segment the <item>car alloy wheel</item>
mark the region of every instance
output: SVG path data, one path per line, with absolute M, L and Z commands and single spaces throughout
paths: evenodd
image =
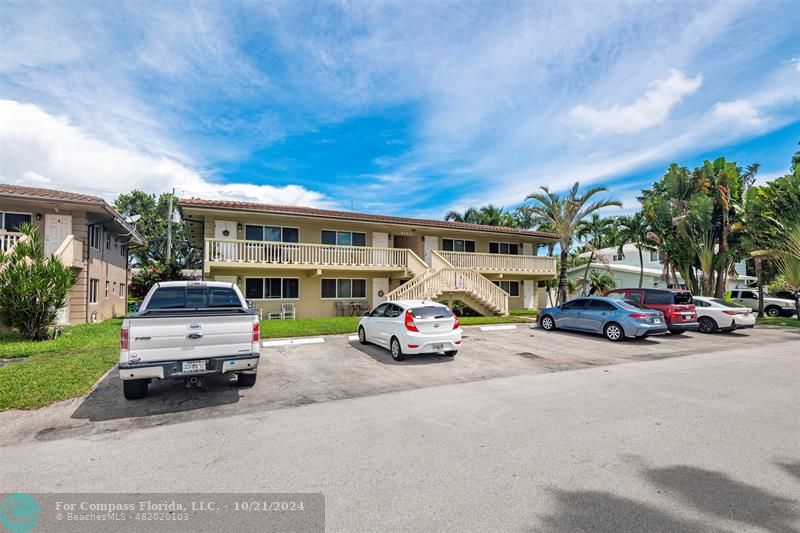
M 390 344 L 390 349 L 393 360 L 400 361 L 403 359 L 403 356 L 399 340 L 397 338 L 393 338 Z
M 618 341 L 622 339 L 623 333 L 620 326 L 614 323 L 606 325 L 605 331 L 605 335 L 609 340 L 614 341 Z
M 364 345 L 368 343 L 367 342 L 364 328 L 360 327 L 358 330 L 358 336 L 360 344 Z
M 554 327 L 554 323 L 553 319 L 549 316 L 546 316 L 542 318 L 541 325 L 543 329 L 548 330 L 548 331 L 553 329 Z
M 716 322 L 712 319 L 708 317 L 702 317 L 699 321 L 699 328 L 700 332 L 709 334 L 714 332 L 717 328 Z
M 766 309 L 765 313 L 770 317 L 778 317 L 780 314 L 780 310 L 776 307 L 771 307 Z

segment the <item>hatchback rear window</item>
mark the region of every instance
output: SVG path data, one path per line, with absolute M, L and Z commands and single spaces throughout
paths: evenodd
M 430 319 L 447 318 L 453 316 L 448 308 L 440 306 L 428 306 L 424 307 L 411 308 L 410 312 L 414 319 Z
M 687 291 L 685 292 L 678 292 L 674 293 L 674 304 L 692 304 L 693 302 L 692 294 Z

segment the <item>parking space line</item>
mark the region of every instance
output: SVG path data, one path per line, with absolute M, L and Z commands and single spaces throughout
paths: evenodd
M 517 329 L 517 326 L 512 324 L 513 325 L 505 325 L 485 326 L 481 326 L 480 329 L 482 331 L 489 331 L 508 330 Z
M 262 344 L 263 347 L 281 346 L 292 345 L 319 344 L 325 342 L 324 338 L 320 337 L 316 337 L 314 338 L 284 339 L 280 340 L 275 340 L 263 341 Z

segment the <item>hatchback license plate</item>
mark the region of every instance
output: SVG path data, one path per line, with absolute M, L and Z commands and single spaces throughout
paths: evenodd
M 186 361 L 182 363 L 183 372 L 185 373 L 202 372 L 206 370 L 206 361 Z
M 440 343 L 438 344 L 434 344 L 432 345 L 432 349 L 435 351 L 441 351 L 444 349 L 444 345 Z

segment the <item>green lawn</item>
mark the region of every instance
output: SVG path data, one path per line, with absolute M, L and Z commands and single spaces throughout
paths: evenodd
M 321 335 L 355 333 L 360 317 L 327 317 L 325 318 L 309 318 L 293 320 L 279 320 L 261 321 L 260 329 L 262 338 L 282 338 Z M 485 317 L 461 317 L 461 325 L 476 325 L 531 322 L 520 316 L 499 317 L 494 315 Z
M 769 317 L 757 318 L 757 324 L 760 325 L 786 326 L 791 327 L 800 327 L 800 320 L 795 318 L 775 317 L 776 318 Z
M 64 332 L 58 339 L 39 342 L 22 340 L 16 335 L 0 335 L 0 358 L 23 357 L 21 362 L 8 363 L 0 369 L 0 410 L 13 409 L 33 409 L 61 400 L 80 396 L 86 393 L 103 374 L 117 362 L 120 320 L 109 320 L 101 323 L 79 325 L 65 328 Z

